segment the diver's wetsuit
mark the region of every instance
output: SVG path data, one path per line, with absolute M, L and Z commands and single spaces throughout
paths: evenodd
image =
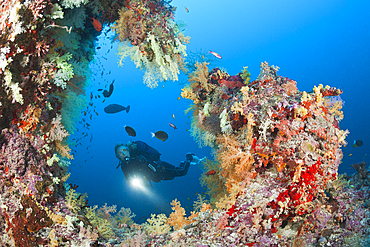
M 120 162 L 121 168 L 124 174 L 126 179 L 128 180 L 135 175 L 139 177 L 145 176 L 146 179 L 150 181 L 159 182 L 163 180 L 171 180 L 177 177 L 183 176 L 187 174 L 192 159 L 192 155 L 187 155 L 187 160 L 181 162 L 179 167 L 176 167 L 166 162 L 160 160 L 160 153 L 156 150 L 148 145 L 144 142 L 140 141 L 134 141 L 130 147 L 130 158 Z

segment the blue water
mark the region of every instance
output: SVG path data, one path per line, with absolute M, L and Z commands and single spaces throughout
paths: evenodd
M 228 1 L 205 0 L 199 1 L 185 1 L 175 0 L 171 4 L 177 7 L 176 20 L 183 20 L 187 25 L 184 33 L 192 38 L 187 51 L 211 50 L 220 54 L 223 58 L 214 64 L 226 69 L 230 75 L 238 74 L 244 66 L 248 66 L 254 80 L 258 76 L 261 62 L 266 61 L 271 65 L 280 66 L 279 75 L 295 80 L 300 91 L 311 91 L 314 85 L 320 84 L 334 86 L 343 90 L 342 98 L 345 102 L 344 111 L 344 119 L 340 123 L 341 129 L 349 129 L 351 133 L 347 138 L 349 145 L 343 148 L 344 158 L 338 172 L 351 174 L 355 172 L 349 165 L 368 160 L 370 138 L 369 119 L 370 106 L 367 94 L 370 90 L 369 68 L 370 42 L 369 1 L 347 1 L 337 0 L 315 1 L 275 1 L 271 0 L 255 1 L 248 0 Z M 118 67 L 116 54 L 117 43 L 111 43 L 103 31 L 97 43 L 100 48 L 91 67 L 93 73 L 86 97 L 92 105 L 88 107 L 89 114 L 81 117 L 92 126 L 87 129 L 78 125 L 78 130 L 71 138 L 77 138 L 87 134 L 74 149 L 75 153 L 70 169 L 72 174 L 67 183 L 78 184 L 77 192 L 88 193 L 89 205 L 117 205 L 117 210 L 121 207 L 130 208 L 137 215 L 136 219 L 150 216 L 151 213 L 169 212 L 169 203 L 177 197 L 183 206 L 190 209 L 196 193 L 204 192 L 198 181 L 202 171 L 193 165 L 186 176 L 158 183 L 153 183 L 153 188 L 145 192 L 134 189 L 128 186 L 120 168 L 116 169 L 118 161 L 114 154 L 114 144 L 118 142 L 127 142 L 131 140 L 142 140 L 158 150 L 162 154 L 161 159 L 176 166 L 184 159 L 187 152 L 191 152 L 201 157 L 206 156 L 212 159 L 211 148 L 200 148 L 190 135 L 190 113 L 186 116 L 183 111 L 188 108 L 190 101 L 178 98 L 186 78 L 183 74 L 179 77 L 179 82 L 164 82 L 154 89 L 147 88 L 142 82 L 143 71 L 138 70 L 128 58 L 123 67 Z M 106 105 L 114 103 L 132 107 L 129 113 L 124 112 L 108 115 L 103 110 Z M 107 87 L 115 79 L 113 95 L 103 103 L 102 93 L 96 90 Z M 152 137 L 150 132 L 165 130 L 170 137 L 164 142 Z M 132 139 L 124 130 L 125 125 L 133 127 L 138 134 Z M 353 140 L 362 139 L 365 145 L 357 148 L 352 148 Z M 174 123 L 178 129 L 170 128 L 169 122 Z M 189 9 L 189 14 L 185 10 L 185 6 Z M 101 98 L 94 98 L 100 94 Z

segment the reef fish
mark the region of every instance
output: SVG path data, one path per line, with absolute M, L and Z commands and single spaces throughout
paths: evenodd
M 185 9 L 188 14 L 189 12 L 189 10 L 186 6 Z
M 211 51 L 208 52 L 211 53 L 213 55 L 217 58 L 221 59 L 222 58 L 218 53 Z
M 136 136 L 136 132 L 133 128 L 126 125 L 124 126 L 125 130 L 129 136 L 131 136 L 135 137 Z
M 112 114 L 120 112 L 124 110 L 128 113 L 130 109 L 130 105 L 129 105 L 126 107 L 116 104 L 112 104 L 108 105 L 108 106 L 104 108 L 104 112 L 110 114 Z
M 115 80 L 113 80 L 109 87 L 109 91 L 105 90 L 103 92 L 103 96 L 107 98 L 110 97 L 113 91 L 113 88 L 114 90 L 113 84 Z
M 355 147 L 359 147 L 363 145 L 363 141 L 361 140 L 355 140 L 353 145 L 354 149 Z
M 214 175 L 217 173 L 213 170 L 211 170 L 206 173 L 204 174 L 207 176 Z
M 91 22 L 94 27 L 96 31 L 101 32 L 102 30 L 102 25 L 100 21 L 93 16 L 92 18 L 90 16 L 90 20 L 91 18 L 92 20 L 92 22 Z
M 154 133 L 152 132 L 151 131 L 152 138 L 155 137 L 160 140 L 164 141 L 168 139 L 168 134 L 166 132 L 162 131 L 158 131 Z
M 177 128 L 173 123 L 169 123 L 169 125 L 173 128 L 174 128 L 175 131 Z M 174 115 L 173 116 L 174 118 Z

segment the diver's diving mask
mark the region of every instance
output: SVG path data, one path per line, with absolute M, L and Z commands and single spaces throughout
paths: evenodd
M 115 153 L 117 158 L 122 161 L 126 161 L 128 160 L 130 156 L 129 149 L 127 146 L 123 145 L 120 145 L 115 147 Z

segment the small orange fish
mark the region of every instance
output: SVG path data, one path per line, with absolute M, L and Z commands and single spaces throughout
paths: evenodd
M 186 6 L 185 9 L 188 14 L 189 12 L 189 10 Z
M 203 54 L 202 57 L 204 61 L 205 59 L 204 55 Z
M 352 154 L 350 154 L 347 156 L 352 156 Z
M 217 173 L 213 170 L 211 170 L 206 173 L 204 174 L 207 176 L 214 175 Z
M 175 120 L 175 115 L 173 113 L 173 117 Z M 171 125 L 171 127 L 172 127 L 172 126 Z
M 178 97 L 177 100 L 180 100 L 180 97 Z
M 93 93 L 91 93 L 90 99 L 94 98 L 93 97 Z

